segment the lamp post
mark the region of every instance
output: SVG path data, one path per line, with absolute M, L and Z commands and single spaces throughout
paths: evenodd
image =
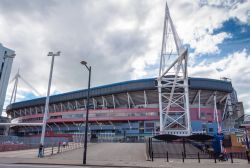
M 40 143 L 39 152 L 38 156 L 41 157 L 43 156 L 44 143 L 45 135 L 47 120 L 48 113 L 49 109 L 49 104 L 50 92 L 52 77 L 54 62 L 54 57 L 56 56 L 60 56 L 60 51 L 56 52 L 58 53 L 49 52 L 47 56 L 52 56 L 52 58 L 50 72 L 49 80 L 48 85 L 46 101 L 45 105 L 45 109 L 44 113 L 43 120 L 42 130 Z
M 86 112 L 85 127 L 84 145 L 83 158 L 83 163 L 85 166 L 86 162 L 87 146 L 87 141 L 88 125 L 88 121 L 89 109 L 89 105 L 90 89 L 91 73 L 91 66 L 87 66 L 87 62 L 85 61 L 81 61 L 80 63 L 86 67 L 89 73 L 88 85 L 87 98 L 87 107 Z

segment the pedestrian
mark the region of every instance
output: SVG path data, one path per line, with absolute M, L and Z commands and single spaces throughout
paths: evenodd
M 39 148 L 38 157 L 42 158 L 43 156 L 43 145 L 41 144 L 40 143 Z

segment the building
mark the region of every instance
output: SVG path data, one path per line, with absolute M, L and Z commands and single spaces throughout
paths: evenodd
M 1 64 L 0 71 L 0 123 L 5 123 L 9 121 L 7 118 L 3 117 L 2 118 L 2 113 L 5 100 L 6 94 L 7 89 L 10 75 L 12 66 L 13 59 L 15 55 L 15 53 L 13 50 L 3 47 L 1 43 L 0 44 L 0 66 Z M 0 126 L 0 135 L 1 135 L 5 134 L 8 127 L 4 126 Z
M 7 135 L 8 133 L 9 126 L 0 126 L 0 135 Z M 10 119 L 6 117 L 0 117 L 0 123 L 9 123 L 10 121 Z
M 115 135 L 125 135 L 131 138 L 138 138 L 153 134 L 155 132 L 159 131 L 159 100 L 156 81 L 155 77 L 148 79 L 135 80 L 117 83 L 91 88 L 90 97 L 89 132 L 98 134 L 105 133 L 109 133 Z M 189 89 L 190 111 L 192 130 L 193 133 L 202 133 L 213 134 L 217 132 L 218 127 L 215 118 L 215 106 L 217 109 L 220 125 L 224 115 L 228 113 L 229 106 L 234 103 L 228 103 L 232 98 L 233 87 L 230 81 L 218 80 L 203 78 L 189 78 Z M 70 133 L 83 132 L 85 119 L 86 106 L 87 90 L 81 90 L 50 96 L 49 115 L 47 129 L 48 132 L 61 133 Z M 7 115 L 11 117 L 13 122 L 42 122 L 43 114 L 45 106 L 45 97 L 35 99 L 11 104 L 6 109 Z M 32 135 L 41 133 L 41 127 L 13 126 L 12 133 L 19 135 Z M 178 118 L 178 114 L 174 117 Z
M 2 116 L 2 114 L 5 98 L 8 85 L 10 75 L 12 66 L 13 59 L 15 55 L 15 52 L 13 50 L 3 47 L 1 43 L 0 44 L 0 62 L 1 66 L 0 73 L 0 116 Z

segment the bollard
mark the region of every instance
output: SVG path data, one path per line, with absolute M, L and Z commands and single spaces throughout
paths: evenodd
M 53 144 L 52 147 L 52 151 L 51 155 L 53 155 Z
M 166 154 L 167 160 L 168 163 L 169 161 L 168 152 L 168 150 Z
M 182 161 L 184 164 L 184 153 L 182 151 Z
M 233 163 L 233 156 L 231 152 L 230 155 L 231 163 Z
M 58 145 L 58 149 L 57 153 L 60 153 L 60 141 Z
M 149 151 L 152 158 L 152 142 L 150 137 L 149 139 Z
M 200 163 L 200 155 L 198 151 L 198 163 Z
M 151 156 L 151 150 L 150 137 L 148 140 L 148 151 L 150 158 Z
M 44 154 L 45 146 L 42 150 L 42 156 L 44 156 Z

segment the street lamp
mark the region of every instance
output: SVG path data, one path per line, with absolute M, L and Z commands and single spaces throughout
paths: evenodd
M 88 127 L 88 123 L 89 107 L 89 102 L 90 92 L 90 88 L 91 72 L 91 66 L 87 66 L 87 62 L 85 61 L 81 61 L 80 63 L 86 67 L 89 72 L 88 86 L 87 97 L 87 105 L 86 114 L 85 125 L 85 129 L 84 144 L 83 159 L 83 163 L 85 166 L 86 162 L 87 146 L 87 137 Z
M 49 80 L 48 85 L 46 101 L 45 105 L 45 109 L 43 119 L 42 131 L 41 136 L 39 151 L 38 157 L 42 157 L 43 156 L 44 144 L 45 134 L 47 122 L 47 118 L 49 109 L 49 104 L 50 92 L 52 77 L 54 62 L 54 57 L 56 56 L 60 56 L 60 51 L 56 52 L 58 53 L 49 52 L 47 56 L 52 56 L 52 58 L 50 72 Z

